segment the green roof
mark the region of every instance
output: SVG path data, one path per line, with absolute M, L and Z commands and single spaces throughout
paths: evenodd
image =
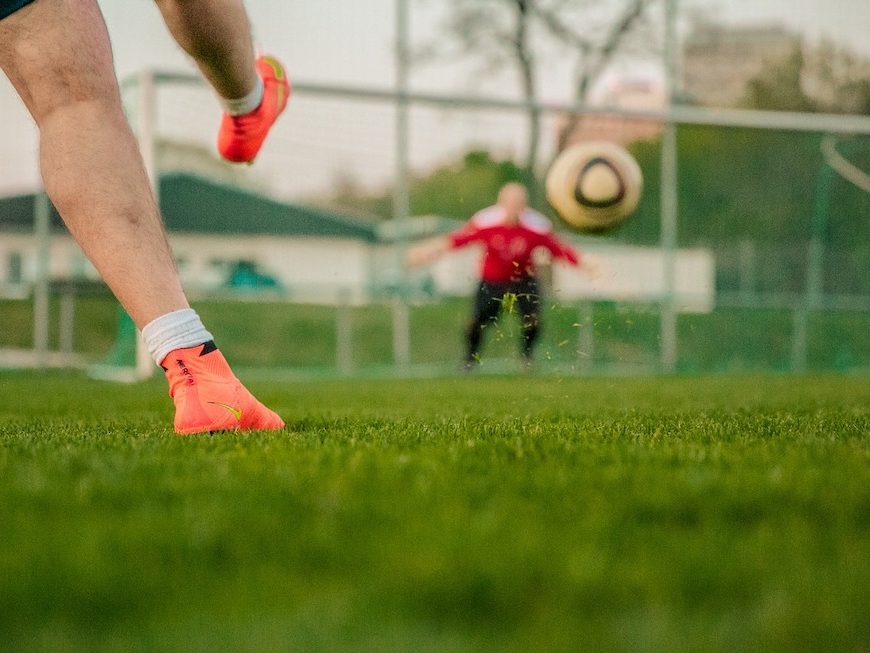
M 160 176 L 160 203 L 168 232 L 239 235 L 271 235 L 293 237 L 323 237 L 355 239 L 370 242 L 378 241 L 377 226 L 333 212 L 308 206 L 281 202 L 253 192 L 221 184 L 188 173 L 175 173 Z M 34 194 L 0 198 L 0 231 L 29 231 L 33 229 Z M 62 230 L 62 221 L 52 208 L 52 226 Z
M 32 232 L 34 228 L 34 215 L 36 194 L 27 194 L 0 198 L 0 232 Z M 51 225 L 53 230 L 58 231 L 65 229 L 62 221 L 52 205 L 51 210 Z
M 180 173 L 161 176 L 160 185 L 160 202 L 167 228 L 171 232 L 298 236 L 349 238 L 372 242 L 377 239 L 375 226 L 334 212 L 302 205 L 283 203 L 253 192 L 219 184 L 190 174 Z

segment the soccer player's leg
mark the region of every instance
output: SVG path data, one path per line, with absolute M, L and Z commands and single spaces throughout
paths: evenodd
M 0 66 L 20 95 L 39 128 L 40 162 L 45 188 L 71 232 L 139 327 L 164 314 L 187 306 L 136 142 L 122 111 L 108 35 L 96 0 L 37 0 L 0 21 Z
M 521 355 L 526 363 L 531 363 L 533 359 L 533 350 L 540 333 L 540 293 L 537 281 L 534 277 L 530 277 L 519 284 L 516 292 L 517 296 L 517 302 L 520 312 L 522 333 L 521 340 Z
M 283 67 L 274 57 L 264 56 L 255 60 L 247 15 L 241 0 L 156 0 L 166 23 L 176 41 L 196 62 L 203 74 L 223 101 L 224 112 L 218 137 L 218 150 L 225 159 L 234 162 L 252 162 L 258 154 L 269 131 L 286 106 L 290 93 L 290 85 Z
M 46 190 L 68 228 L 144 335 L 157 363 L 173 351 L 207 342 L 212 338 L 189 306 L 181 286 L 135 139 L 122 112 L 108 35 L 96 0 L 37 0 L 0 20 L 0 65 L 28 108 L 39 129 L 41 170 Z M 187 385 L 197 385 L 204 399 L 227 403 L 238 394 L 236 378 L 216 363 L 201 375 L 198 360 L 185 376 Z M 276 428 L 280 421 L 263 407 L 231 424 L 233 428 L 263 427 Z M 200 431 L 226 427 L 228 421 L 221 415 L 221 421 L 206 425 L 200 421 L 194 424 Z M 228 382 L 218 385 L 211 382 L 213 376 L 224 371 Z
M 505 288 L 497 284 L 481 282 L 474 297 L 472 318 L 468 325 L 466 333 L 466 354 L 464 362 L 467 369 L 471 369 L 479 363 L 485 328 L 496 322 L 501 309 Z

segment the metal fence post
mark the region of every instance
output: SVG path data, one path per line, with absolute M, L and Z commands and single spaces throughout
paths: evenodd
M 76 292 L 74 282 L 71 281 L 65 285 L 60 297 L 60 310 L 58 332 L 59 330 L 59 349 L 66 358 L 68 364 L 72 357 L 74 346 L 74 330 L 75 314 Z
M 353 323 L 352 308 L 350 304 L 350 294 L 344 289 L 339 296 L 339 300 L 336 310 L 336 366 L 339 374 L 346 376 L 351 374 L 353 369 Z
M 394 297 L 392 303 L 392 323 L 394 364 L 400 367 L 408 366 L 411 358 L 410 353 L 411 348 L 409 307 L 403 293 Z
M 660 363 L 663 372 L 674 372 L 678 359 L 676 288 L 676 252 L 678 244 L 678 157 L 676 124 L 671 115 L 666 122 L 662 138 L 660 194 L 661 207 L 660 226 L 660 242 L 663 258 L 663 297 L 660 307 Z M 677 84 L 677 63 L 676 30 L 677 0 L 666 0 L 665 64 L 669 109 L 673 107 Z
M 37 368 L 42 368 L 47 365 L 49 338 L 50 304 L 49 269 L 51 242 L 50 224 L 51 220 L 51 204 L 47 195 L 44 191 L 37 194 L 34 199 L 34 233 L 37 249 L 36 268 L 33 309 L 34 313 L 34 348 Z
M 393 354 L 395 366 L 404 367 L 410 363 L 410 324 L 407 302 L 407 290 L 404 272 L 404 261 L 407 243 L 405 228 L 410 213 L 408 180 L 409 162 L 409 101 L 408 97 L 410 58 L 410 11 L 409 0 L 396 0 L 396 37 L 395 50 L 397 102 L 396 109 L 396 146 L 395 179 L 393 199 L 393 219 L 396 230 L 395 262 L 398 273 L 398 292 L 393 301 Z
M 793 313 L 792 347 L 791 358 L 791 364 L 792 372 L 796 372 L 801 373 L 806 371 L 807 365 L 808 318 L 809 312 L 805 302 L 799 302 L 796 306 Z
M 808 351 L 809 323 L 812 312 L 820 307 L 824 289 L 824 245 L 830 202 L 831 189 L 834 178 L 834 170 L 828 163 L 823 163 L 817 183 L 811 235 L 807 247 L 807 266 L 804 292 L 795 310 L 792 353 L 792 371 L 803 372 L 808 368 Z

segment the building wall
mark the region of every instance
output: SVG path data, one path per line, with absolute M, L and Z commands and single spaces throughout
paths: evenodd
M 558 264 L 553 266 L 553 294 L 562 300 L 595 299 L 630 302 L 651 302 L 662 299 L 666 291 L 665 278 L 665 254 L 660 248 L 619 245 L 596 245 L 581 249 L 588 254 L 596 256 L 601 262 L 603 270 L 599 278 L 591 279 L 575 268 Z M 708 312 L 713 309 L 715 297 L 715 260 L 711 251 L 703 248 L 679 249 L 676 253 L 676 284 L 675 293 L 678 310 L 682 312 Z
M 753 27 L 731 27 L 714 24 L 699 24 L 694 27 L 686 39 L 683 55 L 683 92 L 691 101 L 710 106 L 733 106 L 745 95 L 747 84 L 770 66 L 786 61 L 802 44 L 798 37 L 781 26 Z
M 260 272 L 271 276 L 279 281 L 285 292 L 295 300 L 316 303 L 329 303 L 341 298 L 347 301 L 363 301 L 368 293 L 372 248 L 365 242 L 347 239 L 317 238 L 291 238 L 268 236 L 225 236 L 172 234 L 171 240 L 183 281 L 194 291 L 208 291 L 219 287 L 226 278 L 228 264 L 238 261 L 254 261 Z
M 251 261 L 257 264 L 258 271 L 273 277 L 281 283 L 283 293 L 298 301 L 325 303 L 341 300 L 360 302 L 368 295 L 372 250 L 371 246 L 361 241 L 337 239 L 238 236 L 234 237 L 184 234 L 172 234 L 171 241 L 183 282 L 193 295 L 218 290 L 226 279 L 229 266 L 236 261 Z M 23 286 L 10 284 L 10 262 L 20 256 L 23 285 L 31 284 L 37 277 L 37 245 L 33 235 L 4 233 L 0 239 L 0 293 L 7 295 L 20 295 Z M 82 277 L 97 280 L 99 276 L 70 236 L 58 233 L 51 238 L 49 262 L 49 276 L 54 279 Z
M 556 301 L 575 301 L 585 299 L 600 299 L 616 301 L 652 302 L 661 298 L 665 290 L 665 270 L 663 253 L 659 248 L 619 245 L 581 244 L 578 249 L 599 259 L 604 269 L 600 278 L 593 280 L 576 268 L 557 261 L 553 264 L 550 294 Z M 677 302 L 680 310 L 686 312 L 706 312 L 713 309 L 715 293 L 715 261 L 711 251 L 703 248 L 680 249 L 676 254 Z M 473 246 L 449 253 L 431 268 L 432 279 L 438 294 L 461 296 L 470 294 L 479 278 L 481 251 Z
M 25 284 L 30 284 L 36 279 L 38 268 L 38 247 L 35 239 L 31 234 L 21 233 L 2 233 L 0 237 L 0 283 L 7 292 L 15 292 L 16 288 L 10 288 L 10 284 L 17 280 L 10 278 L 13 259 L 18 258 L 21 262 L 21 281 Z M 96 280 L 99 276 L 71 237 L 67 235 L 55 234 L 50 239 L 48 268 L 49 278 L 68 278 L 72 277 Z

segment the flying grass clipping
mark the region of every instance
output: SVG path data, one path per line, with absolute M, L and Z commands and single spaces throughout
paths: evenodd
M 592 141 L 571 146 L 562 152 L 556 159 L 549 170 L 546 181 L 547 199 L 567 225 L 576 231 L 598 233 L 610 230 L 624 222 L 637 209 L 643 186 L 643 180 L 640 168 L 633 156 L 622 147 L 614 143 L 603 141 Z

